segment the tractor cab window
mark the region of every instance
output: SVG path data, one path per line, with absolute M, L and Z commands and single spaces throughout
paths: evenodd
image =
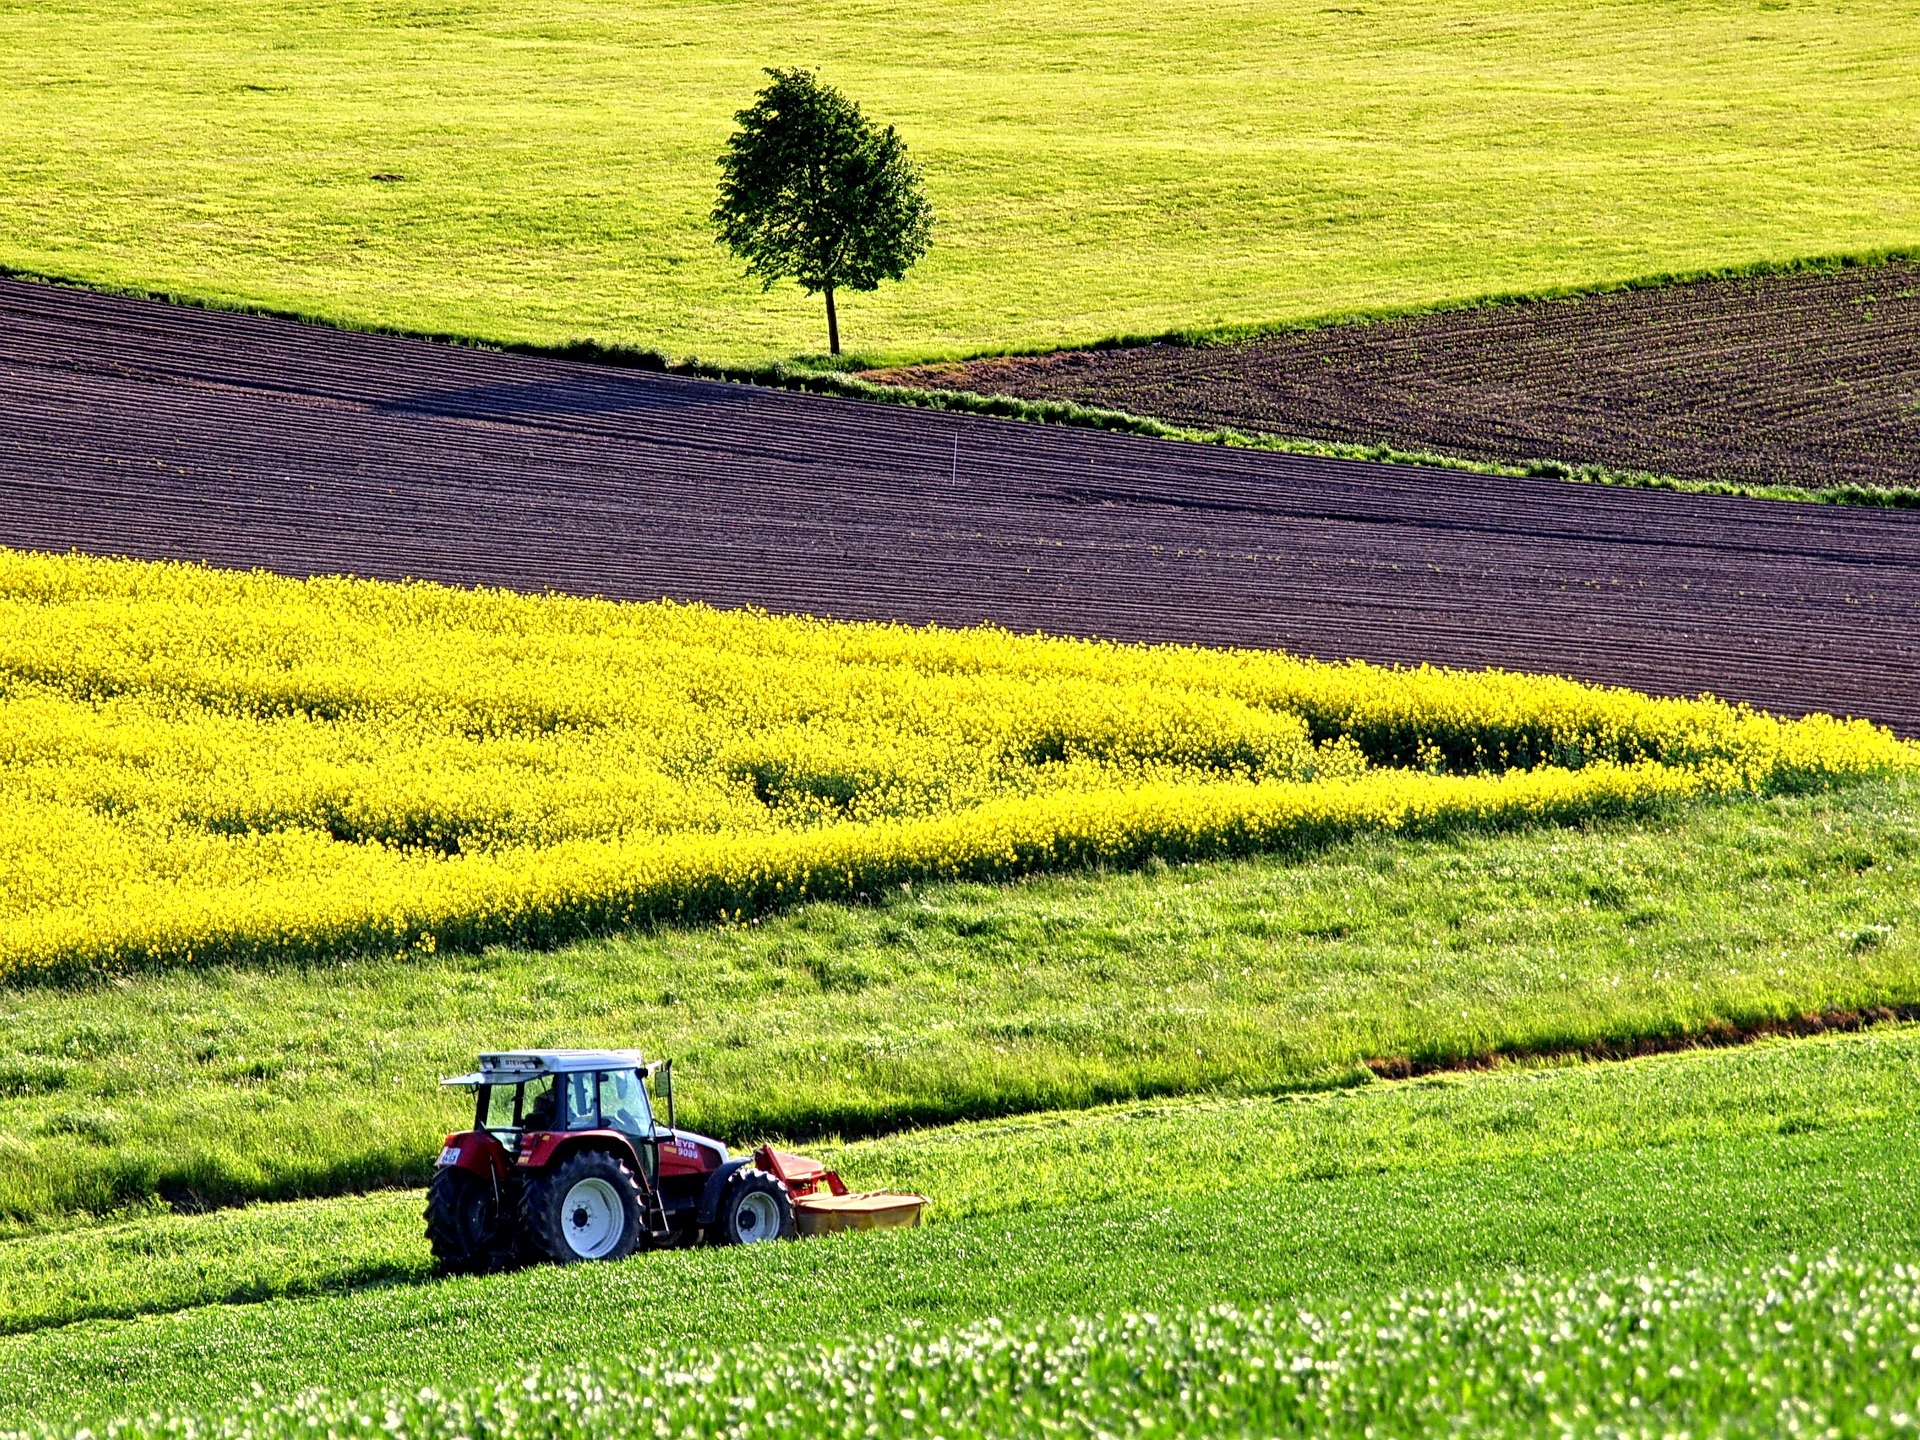
M 651 1137 L 653 1130 L 653 1120 L 647 1095 L 637 1071 L 629 1069 L 598 1073 L 598 1100 L 601 1126 L 634 1136 Z
M 570 1130 L 586 1130 L 599 1128 L 599 1122 L 594 1083 L 595 1077 L 592 1072 L 575 1072 L 562 1077 L 566 1106 L 564 1127 Z
M 510 1131 L 517 1128 L 520 1087 L 513 1085 L 494 1085 L 483 1088 L 481 1128 L 491 1131 Z
M 542 1076 L 521 1086 L 520 1128 L 525 1131 L 548 1131 L 560 1128 L 556 1112 L 559 1097 L 553 1076 Z

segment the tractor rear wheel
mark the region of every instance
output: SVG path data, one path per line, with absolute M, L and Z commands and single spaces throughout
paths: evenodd
M 427 1235 L 434 1258 L 446 1273 L 488 1273 L 507 1265 L 514 1248 L 510 1225 L 503 1225 L 501 1198 L 494 1183 L 469 1171 L 451 1166 L 438 1169 L 430 1182 L 425 1213 Z
M 542 1254 L 558 1263 L 619 1260 L 633 1253 L 643 1235 L 640 1191 L 626 1165 L 604 1151 L 578 1152 L 543 1174 L 527 1178 L 522 1187 L 521 1216 L 525 1235 Z
M 715 1238 L 719 1244 L 746 1244 L 794 1237 L 796 1232 L 792 1201 L 787 1188 L 776 1178 L 759 1170 L 743 1169 L 729 1183 L 720 1203 Z

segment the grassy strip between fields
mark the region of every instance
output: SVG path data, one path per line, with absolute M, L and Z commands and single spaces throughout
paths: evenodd
M 1404 451 L 1388 445 L 1341 444 L 1223 427 L 1204 431 L 1122 411 L 1068 401 L 1032 400 L 1006 395 L 905 386 L 800 367 L 772 366 L 714 377 L 938 410 L 1068 425 L 1169 440 L 1288 454 L 1442 469 L 1496 477 L 1560 480 L 1692 494 L 1900 509 L 1920 507 L 1920 487 L 1863 485 L 1809 487 L 1692 479 L 1581 462 L 1541 459 L 1516 464 L 1472 459 L 1429 451 Z
M 1515 1070 L 1281 1099 L 1179 1102 L 900 1135 L 826 1152 L 856 1181 L 917 1186 L 936 1202 L 929 1229 L 782 1246 L 644 1255 L 624 1264 L 420 1284 L 428 1272 L 415 1192 L 90 1229 L 0 1244 L 0 1305 L 16 1336 L 0 1342 L 0 1424 L 243 1403 L 257 1377 L 277 1399 L 323 1384 L 347 1395 L 380 1386 L 461 1388 L 519 1376 L 521 1365 L 640 1353 L 696 1357 L 754 1340 L 777 1345 L 870 1335 L 916 1319 L 939 1328 L 999 1316 L 1015 1327 L 1062 1314 L 1233 1304 L 1378 1307 L 1403 1286 L 1485 1286 L 1517 1270 L 1548 1277 L 1656 1261 L 1667 1270 L 1766 1263 L 1835 1246 L 1881 1254 L 1920 1254 L 1920 1030 L 1903 1029 L 1593 1066 Z M 234 1308 L 217 1302 L 333 1288 L 352 1293 Z M 138 1312 L 150 1318 L 61 1325 L 62 1320 Z
M 1516 464 L 1473 459 L 1428 451 L 1404 451 L 1391 446 L 1344 444 L 1220 427 L 1206 431 L 1120 410 L 1071 402 L 897 384 L 799 364 L 777 363 L 743 370 L 684 363 L 665 367 L 670 372 L 920 408 L 1078 427 L 1159 439 L 1248 450 L 1439 469 L 1510 478 L 1548 479 L 1685 493 L 1886 508 L 1920 508 L 1920 487 L 1851 485 L 1820 488 L 1690 479 L 1592 464 L 1542 459 Z M 592 346 L 574 346 L 567 358 L 602 358 Z

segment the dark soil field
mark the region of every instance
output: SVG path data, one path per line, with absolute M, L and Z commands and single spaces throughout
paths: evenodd
M 0 543 L 316 573 L 341 572 L 637 598 L 666 596 L 844 617 L 968 623 L 1135 640 L 1274 647 L 1320 656 L 1551 671 L 1671 693 L 1711 691 L 1785 712 L 1824 710 L 1868 716 L 1920 734 L 1920 513 L 1697 496 L 1230 450 L 570 364 L 4 282 L 0 294 Z
M 1107 407 L 1185 424 L 1517 463 L 1552 460 L 1701 480 L 1823 488 L 1920 485 L 1920 264 L 1701 282 L 1539 303 L 1512 304 L 1281 335 L 1229 346 L 1154 345 L 879 372 L 871 378 Z

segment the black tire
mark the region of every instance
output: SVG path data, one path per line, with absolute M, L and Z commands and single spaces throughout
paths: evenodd
M 516 1247 L 510 1215 L 503 1218 L 500 1192 L 493 1182 L 458 1167 L 441 1167 L 431 1179 L 425 1213 L 426 1231 L 432 1253 L 444 1273 L 486 1274 L 510 1265 Z
M 620 1260 L 632 1254 L 644 1237 L 640 1191 L 626 1164 L 605 1151 L 582 1151 L 571 1156 L 545 1172 L 523 1181 L 520 1210 L 523 1236 L 540 1255 L 559 1264 Z
M 713 1238 L 716 1244 L 735 1245 L 794 1238 L 796 1233 L 792 1200 L 786 1186 L 776 1178 L 760 1170 L 742 1169 L 729 1183 L 721 1198 Z

